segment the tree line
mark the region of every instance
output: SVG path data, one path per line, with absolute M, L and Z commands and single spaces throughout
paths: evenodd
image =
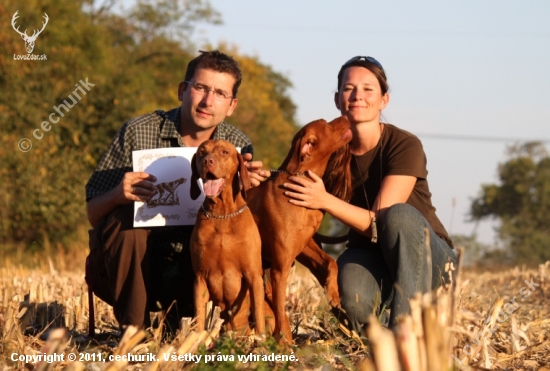
M 22 4 L 14 0 L 0 0 L 0 18 L 7 21 L 18 11 L 16 24 L 21 32 L 26 29 L 29 36 L 43 25 L 45 13 L 50 21 L 36 40 L 33 54 L 46 55 L 46 60 L 18 60 L 13 55 L 27 55 L 23 39 L 6 21 L 0 31 L 0 112 L 1 134 L 4 144 L 0 149 L 0 234 L 0 244 L 19 243 L 25 246 L 47 239 L 51 242 L 69 244 L 68 239 L 77 226 L 86 224 L 84 186 L 103 153 L 119 128 L 130 118 L 159 109 L 167 110 L 179 106 L 177 95 L 178 83 L 183 79 L 187 63 L 198 54 L 198 48 L 191 40 L 194 29 L 200 22 L 220 23 L 221 17 L 206 0 L 182 0 L 178 1 L 142 0 L 124 15 L 112 12 L 113 1 L 99 4 L 89 0 L 31 0 Z M 243 71 L 243 82 L 239 91 L 239 107 L 228 121 L 246 132 L 253 140 L 256 159 L 262 160 L 267 168 L 278 166 L 286 154 L 293 135 L 298 129 L 295 117 L 296 106 L 289 97 L 291 81 L 254 56 L 242 55 L 234 45 L 215 46 L 238 59 Z M 29 142 L 19 142 L 22 138 L 30 139 L 32 147 L 26 152 Z
M 496 219 L 500 222 L 497 228 L 498 235 L 503 245 L 501 249 L 491 251 L 487 254 L 481 254 L 479 258 L 505 263 L 542 263 L 550 259 L 550 157 L 543 143 L 539 142 L 529 142 L 511 146 L 508 150 L 507 160 L 498 166 L 498 182 L 494 184 L 482 184 L 478 196 L 472 200 L 470 212 L 471 219 L 475 221 L 490 218 Z
M 222 17 L 206 0 L 139 0 L 135 6 L 124 14 L 112 12 L 116 0 L 106 0 L 99 5 L 93 0 L 30 0 L 22 4 L 15 0 L 0 0 L 0 16 L 4 21 L 0 31 L 0 119 L 2 144 L 0 150 L 0 245 L 39 246 L 45 239 L 68 247 L 78 226 L 86 226 L 84 186 L 107 146 L 121 125 L 130 118 L 159 109 L 170 109 L 178 106 L 177 86 L 184 76 L 187 63 L 199 53 L 192 36 L 199 23 L 220 24 Z M 480 194 L 472 200 L 470 216 L 473 221 L 494 217 L 500 221 L 499 235 L 504 247 L 498 255 L 498 261 L 519 262 L 545 261 L 550 258 L 550 159 L 542 143 L 527 143 L 510 148 L 508 159 L 498 167 L 498 183 L 481 185 Z M 288 94 L 292 85 L 289 79 L 255 57 L 241 54 L 236 46 L 223 44 L 204 48 L 218 48 L 233 56 L 240 62 L 243 72 L 243 82 L 239 91 L 239 107 L 227 121 L 247 132 L 254 144 L 255 158 L 264 162 L 266 168 L 275 168 L 281 163 L 298 128 L 295 115 L 296 106 Z M 29 35 L 42 28 L 47 13 L 48 23 L 36 40 L 33 54 L 46 56 L 46 60 L 24 60 L 15 57 L 27 54 L 25 43 L 9 22 L 17 11 L 16 26 Z M 479 247 L 474 237 L 456 236 L 460 243 Z M 479 261 L 495 255 L 479 254 Z M 28 138 L 32 146 L 26 153 L 29 143 L 21 139 Z

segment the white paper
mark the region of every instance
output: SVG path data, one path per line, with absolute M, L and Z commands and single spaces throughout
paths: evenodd
M 195 225 L 197 213 L 204 199 L 204 194 L 201 181 L 199 179 L 199 186 L 201 190 L 201 194 L 195 201 L 190 198 L 191 176 L 191 160 L 198 147 L 172 147 L 147 150 L 133 151 L 133 168 L 135 172 L 145 172 L 153 175 L 158 179 L 154 183 L 156 187 L 156 193 L 148 203 L 136 201 L 134 215 L 134 227 L 172 226 L 177 225 Z

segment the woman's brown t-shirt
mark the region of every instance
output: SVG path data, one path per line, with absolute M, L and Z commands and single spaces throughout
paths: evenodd
M 381 139 L 376 147 L 370 151 L 360 156 L 353 156 L 350 166 L 352 171 L 353 185 L 353 197 L 349 203 L 367 209 L 367 201 L 371 210 L 375 212 L 372 208 L 379 191 L 382 178 L 389 175 L 400 175 L 415 176 L 417 180 L 410 196 L 406 203 L 416 208 L 426 219 L 436 234 L 444 239 L 453 248 L 452 242 L 447 232 L 436 215 L 431 199 L 427 178 L 427 160 L 420 140 L 412 134 L 389 124 L 385 124 Z M 370 242 L 370 238 L 350 229 L 348 236 L 348 248 L 363 247 Z M 365 185 L 365 191 L 361 184 L 362 180 Z M 368 201 L 364 197 L 366 189 Z

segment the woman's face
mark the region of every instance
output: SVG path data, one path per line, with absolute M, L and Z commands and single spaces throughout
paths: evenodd
M 375 75 L 369 69 L 359 66 L 354 66 L 346 69 L 342 79 L 342 84 L 339 92 L 335 94 L 335 101 L 337 108 L 341 111 L 342 115 L 346 115 L 352 124 L 356 124 L 366 122 L 379 122 L 380 112 L 385 108 L 389 101 L 389 94 L 382 95 L 381 87 Z

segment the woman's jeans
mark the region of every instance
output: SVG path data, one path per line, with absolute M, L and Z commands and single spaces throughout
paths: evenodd
M 361 248 L 347 249 L 338 259 L 338 283 L 342 305 L 350 321 L 351 328 L 361 335 L 370 314 L 380 315 L 383 324 L 386 320 L 384 308 L 390 308 L 389 328 L 394 328 L 398 316 L 410 313 L 409 299 L 417 292 L 425 293 L 440 286 L 443 280 L 449 283 L 449 275 L 445 271 L 445 264 L 451 260 L 456 266 L 456 256 L 445 240 L 437 236 L 421 213 L 408 204 L 396 204 L 388 209 L 382 219 L 378 222 L 379 242 Z M 431 254 L 431 265 L 429 268 L 426 254 L 425 227 L 429 230 Z M 427 282 L 429 269 L 431 269 L 431 283 Z

